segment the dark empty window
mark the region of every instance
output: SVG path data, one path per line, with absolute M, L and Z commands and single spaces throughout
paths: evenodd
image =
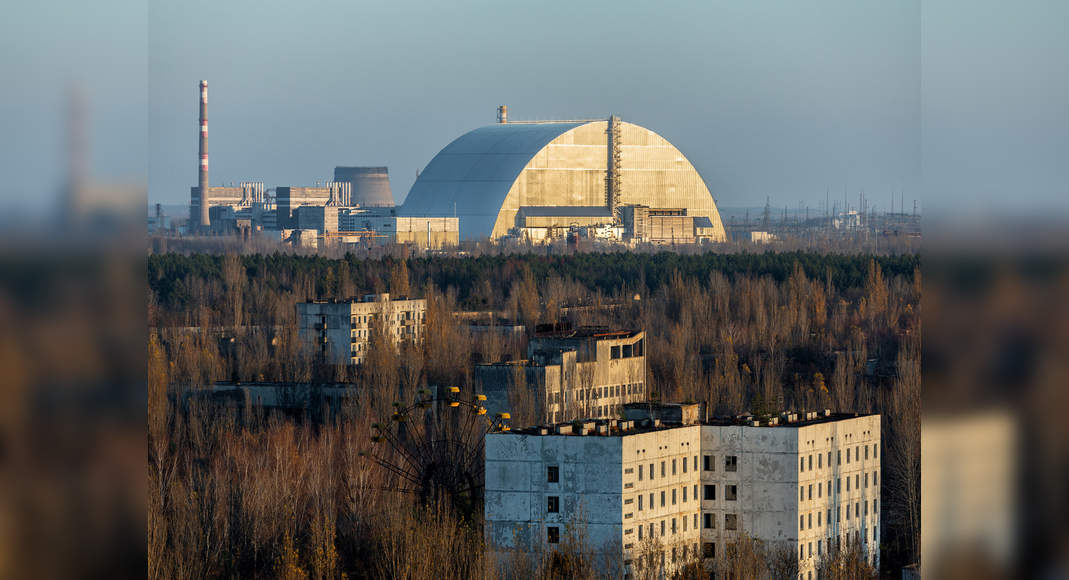
M 712 513 L 704 513 L 703 516 L 703 524 L 705 529 L 713 529 L 715 524 L 714 525 L 715 520 Z
M 703 455 L 703 469 L 706 471 L 715 471 L 715 466 L 714 457 L 711 455 Z
M 634 347 L 633 352 L 634 356 L 643 356 L 644 340 L 640 340 L 634 343 Z
M 737 501 L 737 485 L 726 485 L 726 491 L 725 495 L 727 501 Z
M 725 514 L 725 523 L 724 528 L 727 530 L 737 530 L 737 514 Z
M 715 543 L 707 542 L 703 544 L 703 557 L 708 558 L 715 558 Z
M 622 354 L 623 358 L 631 358 L 633 355 L 633 345 L 628 344 L 622 346 Z
M 547 466 L 547 482 L 551 483 L 555 483 L 559 482 L 559 466 Z
M 725 471 L 733 472 L 737 471 L 737 456 L 726 456 L 725 461 Z
M 612 346 L 611 349 L 611 359 L 617 359 L 621 358 L 621 351 L 620 346 Z
M 704 485 L 704 500 L 715 500 L 715 485 Z
M 559 513 L 559 496 L 549 496 L 547 504 L 547 512 L 552 513 Z
M 559 527 L 555 526 L 548 526 L 547 529 L 547 542 L 555 544 L 559 542 L 560 538 L 559 531 Z

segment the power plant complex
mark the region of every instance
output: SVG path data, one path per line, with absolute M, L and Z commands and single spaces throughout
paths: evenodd
M 608 243 L 696 244 L 724 242 L 728 237 L 712 195 L 696 169 L 676 147 L 655 132 L 612 116 L 606 119 L 554 121 L 509 121 L 507 107 L 498 107 L 497 123 L 470 131 L 451 142 L 435 156 L 417 178 L 402 207 L 395 207 L 387 167 L 336 166 L 332 181 L 312 186 L 278 186 L 267 189 L 262 181 L 250 180 L 226 187 L 209 185 L 207 81 L 199 82 L 199 146 L 198 185 L 191 188 L 188 234 L 269 233 L 297 245 L 403 243 L 433 249 L 458 245 L 461 239 L 539 243 L 587 238 Z

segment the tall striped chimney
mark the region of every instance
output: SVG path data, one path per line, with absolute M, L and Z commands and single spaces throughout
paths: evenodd
M 199 161 L 199 226 L 203 229 L 210 228 L 208 189 L 209 190 L 208 131 L 207 110 L 207 80 L 200 80 L 200 116 Z

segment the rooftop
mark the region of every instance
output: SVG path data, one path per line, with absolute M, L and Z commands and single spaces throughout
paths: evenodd
M 609 339 L 630 338 L 638 335 L 642 330 L 626 329 L 612 329 L 606 326 L 589 326 L 573 327 L 567 323 L 560 323 L 556 324 L 540 324 L 535 327 L 535 338 L 558 338 L 562 339 L 577 338 L 592 338 L 600 340 Z
M 691 423 L 683 423 L 653 418 L 620 420 L 614 419 L 586 419 L 567 422 L 512 429 L 509 433 L 528 435 L 620 436 L 699 425 L 752 427 L 757 428 L 795 428 L 875 415 L 873 414 L 845 413 L 834 413 L 826 409 L 821 411 L 784 411 L 777 416 L 760 419 L 748 413 L 732 417 L 713 417 Z M 697 403 L 633 403 L 624 406 L 629 410 L 637 410 L 645 407 L 655 411 L 678 410 L 697 405 Z

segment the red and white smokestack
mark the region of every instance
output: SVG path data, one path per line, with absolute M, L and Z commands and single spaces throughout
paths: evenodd
M 208 135 L 207 106 L 207 80 L 201 80 L 199 85 L 200 91 L 200 122 L 199 145 L 199 214 L 199 226 L 205 230 L 210 226 L 208 193 L 209 187 Z

